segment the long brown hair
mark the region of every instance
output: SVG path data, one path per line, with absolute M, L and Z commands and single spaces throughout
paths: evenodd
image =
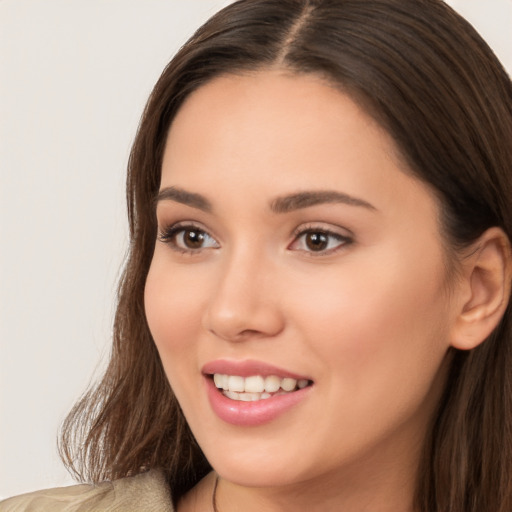
M 143 293 L 156 237 L 154 199 L 159 187 L 163 149 L 170 124 L 184 99 L 201 85 L 222 74 L 277 67 L 300 74 L 317 73 L 351 97 L 392 135 L 414 175 L 425 182 L 438 194 L 442 208 L 442 224 L 448 245 L 455 250 L 472 243 L 490 226 L 500 226 L 512 240 L 512 83 L 496 57 L 472 27 L 440 0 L 240 0 L 220 11 L 194 34 L 165 69 L 147 103 L 131 153 L 126 184 L 131 241 L 128 259 L 120 285 L 111 361 L 103 379 L 75 406 L 64 424 L 60 445 L 63 459 L 80 479 L 96 481 L 119 478 L 158 467 L 165 472 L 175 499 L 192 487 L 211 468 L 191 433 L 166 378 L 145 319 Z M 451 369 L 445 391 L 426 440 L 418 478 L 416 501 L 418 510 L 425 512 L 511 512 L 512 504 L 512 312 L 510 303 L 502 322 L 489 339 L 470 352 L 453 351 Z

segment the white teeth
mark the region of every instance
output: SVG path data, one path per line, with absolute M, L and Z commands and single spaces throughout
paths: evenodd
M 230 391 L 240 392 L 244 392 L 245 388 L 245 380 L 243 377 L 230 375 L 229 378 L 228 382 L 228 386 Z
M 225 377 L 221 374 L 214 374 L 214 377 L 213 375 L 215 386 L 218 388 L 223 388 L 223 377 Z
M 309 385 L 309 381 L 306 379 L 297 380 L 289 377 L 283 378 L 274 375 L 265 377 L 257 375 L 246 377 L 222 374 L 214 374 L 213 379 L 216 387 L 224 391 L 225 396 L 234 400 L 251 401 L 270 398 L 274 394 L 280 392 L 291 392 L 297 389 L 302 389 Z
M 250 393 L 244 392 L 246 393 L 240 393 L 239 396 L 241 401 L 255 401 L 259 400 L 260 396 L 260 393 Z
M 281 380 L 279 377 L 275 376 L 269 376 L 265 378 L 265 382 L 264 387 L 265 391 L 269 393 L 276 392 L 280 389 L 281 385 Z
M 265 390 L 263 377 L 259 376 L 251 376 L 246 378 L 245 379 L 245 392 L 261 393 Z
M 224 393 L 226 397 L 227 397 L 233 400 L 240 400 L 239 395 L 241 394 L 231 391 L 225 391 Z
M 268 393 L 240 393 L 232 391 L 223 391 L 224 395 L 232 400 L 241 401 L 255 401 L 267 399 L 273 396 Z
M 281 383 L 281 388 L 285 391 L 290 391 L 294 390 L 297 385 L 297 380 L 292 378 L 284 378 Z

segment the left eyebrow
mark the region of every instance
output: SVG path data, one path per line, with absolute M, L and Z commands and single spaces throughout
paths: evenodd
M 161 189 L 153 202 L 156 204 L 161 201 L 168 200 L 174 201 L 207 212 L 212 212 L 212 205 L 205 197 L 199 194 L 187 191 L 178 187 L 171 186 Z
M 361 199 L 340 192 L 339 191 L 304 191 L 276 198 L 270 203 L 271 210 L 275 213 L 285 213 L 321 204 L 332 203 L 338 203 L 365 208 L 371 210 L 378 211 L 373 205 Z

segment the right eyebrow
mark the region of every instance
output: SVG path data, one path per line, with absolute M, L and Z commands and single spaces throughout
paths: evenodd
M 330 203 L 339 203 L 354 206 L 363 207 L 370 210 L 377 210 L 373 205 L 364 200 L 341 192 L 329 190 L 311 191 L 304 191 L 276 198 L 271 204 L 271 210 L 276 213 L 284 213 L 321 204 Z
M 199 194 L 190 192 L 177 187 L 172 186 L 161 189 L 155 199 L 154 203 L 156 204 L 161 201 L 168 200 L 174 201 L 207 212 L 212 212 L 212 205 L 205 197 Z

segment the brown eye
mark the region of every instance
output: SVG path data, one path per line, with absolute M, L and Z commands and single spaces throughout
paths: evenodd
M 159 240 L 167 244 L 172 248 L 180 252 L 198 252 L 204 249 L 215 248 L 219 248 L 220 247 L 217 241 L 205 231 L 192 225 L 188 226 L 177 225 L 165 230 L 159 235 Z
M 319 232 L 310 232 L 305 235 L 305 243 L 308 249 L 312 251 L 321 251 L 326 249 L 328 245 L 329 241 L 328 237 L 325 233 Z
M 296 250 L 312 254 L 315 253 L 319 256 L 330 254 L 343 247 L 352 243 L 354 241 L 351 237 L 327 230 L 317 229 L 307 229 L 298 233 L 295 239 L 289 247 L 290 250 Z
M 181 236 L 183 245 L 190 249 L 197 249 L 201 248 L 204 242 L 205 238 L 205 233 L 196 229 L 187 229 L 182 231 L 183 234 Z

